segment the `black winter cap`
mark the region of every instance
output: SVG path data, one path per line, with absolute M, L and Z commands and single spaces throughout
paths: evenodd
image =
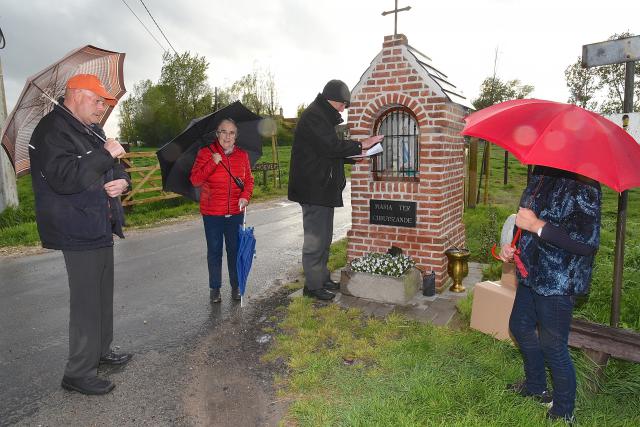
M 348 109 L 350 102 L 350 92 L 348 87 L 342 80 L 333 79 L 328 82 L 325 86 L 321 94 L 328 100 L 336 101 L 345 103 L 345 105 Z

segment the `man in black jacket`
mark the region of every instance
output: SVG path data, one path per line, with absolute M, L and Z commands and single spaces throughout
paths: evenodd
M 359 142 L 339 139 L 334 128 L 343 121 L 340 113 L 350 106 L 350 92 L 346 84 L 339 80 L 331 80 L 325 86 L 323 90 L 302 114 L 296 127 L 291 154 L 288 199 L 301 204 L 303 215 L 304 239 L 302 257 L 305 280 L 304 295 L 324 300 L 330 300 L 336 295 L 329 291 L 338 289 L 339 285 L 331 280 L 327 265 L 330 245 L 332 241 L 334 208 L 343 206 L 342 192 L 346 184 L 344 169 L 345 161 L 354 163 L 350 156 L 363 154 L 368 149 L 382 140 L 383 136 L 374 136 Z
M 105 137 L 98 123 L 108 105 L 114 106 L 117 101 L 109 94 L 95 75 L 81 74 L 69 79 L 62 106 L 55 106 L 54 110 L 41 119 L 31 137 L 29 148 L 38 232 L 44 248 L 62 250 L 68 275 L 70 294 L 69 355 L 62 382 L 62 388 L 86 394 L 106 394 L 114 388 L 113 382 L 96 377 L 99 363 L 123 365 L 131 358 L 131 354 L 118 354 L 111 350 L 113 331 L 113 293 L 114 281 L 113 232 L 123 238 L 122 229 L 124 217 L 119 198 L 129 187 L 130 181 L 123 167 L 115 159 L 124 156 L 124 148 L 114 139 L 101 140 L 93 132 Z

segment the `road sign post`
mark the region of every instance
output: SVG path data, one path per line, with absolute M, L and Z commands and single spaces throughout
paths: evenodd
M 588 68 L 605 65 L 625 63 L 625 85 L 623 107 L 623 113 L 631 113 L 633 109 L 633 94 L 635 61 L 640 59 L 640 36 L 635 36 L 591 44 L 583 46 L 582 61 L 583 67 Z M 615 327 L 619 326 L 624 257 L 624 250 L 628 197 L 628 191 L 623 191 L 618 198 L 618 212 L 616 230 L 616 239 L 614 257 L 614 272 L 611 309 L 610 324 Z

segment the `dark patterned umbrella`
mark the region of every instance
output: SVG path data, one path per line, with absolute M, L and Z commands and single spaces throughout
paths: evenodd
M 126 92 L 123 76 L 124 53 L 113 52 L 88 45 L 71 52 L 55 63 L 27 79 L 25 86 L 14 108 L 10 114 L 2 130 L 1 137 L 1 143 L 8 155 L 18 177 L 29 173 L 30 167 L 28 151 L 28 145 L 34 129 L 42 117 L 51 111 L 54 105 L 52 101 L 64 95 L 67 80 L 77 74 L 94 74 L 99 78 L 109 93 L 118 101 Z M 108 105 L 100 120 L 100 125 L 104 124 L 114 107 Z

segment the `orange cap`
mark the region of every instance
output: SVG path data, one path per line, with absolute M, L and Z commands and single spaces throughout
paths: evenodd
M 104 98 L 106 105 L 115 106 L 118 100 L 109 94 L 97 76 L 90 74 L 79 74 L 70 78 L 67 83 L 67 89 L 84 89 L 89 90 L 101 97 Z

